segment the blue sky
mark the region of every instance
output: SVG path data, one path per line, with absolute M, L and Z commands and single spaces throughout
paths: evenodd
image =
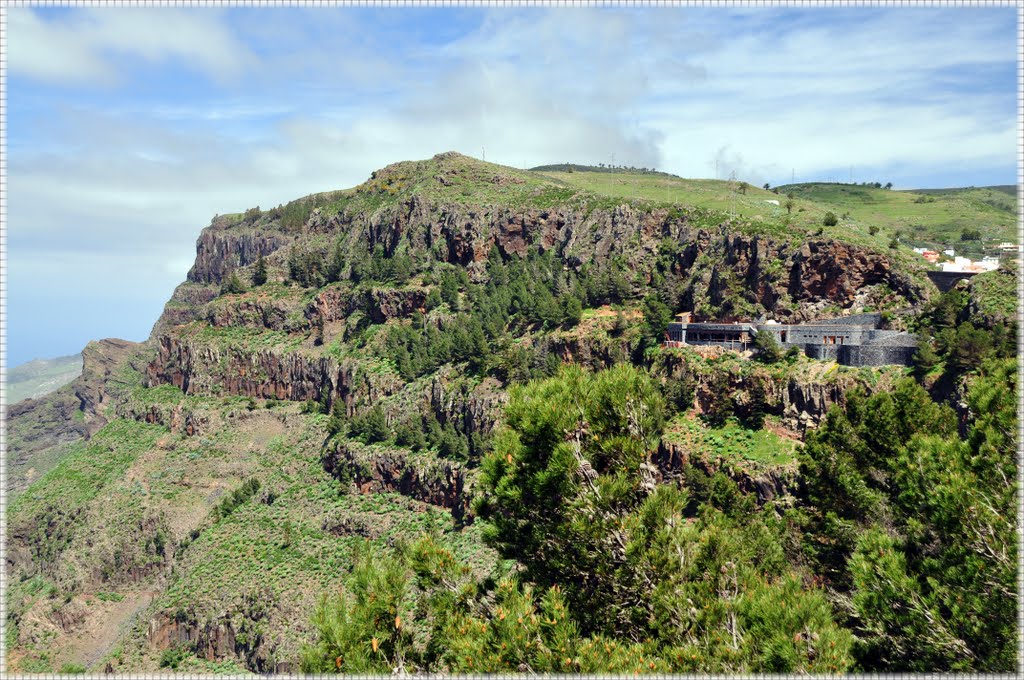
M 518 167 L 566 161 L 648 166 L 691 177 L 736 176 L 754 183 L 836 179 L 891 181 L 899 188 L 1016 183 L 1016 10 L 1012 8 L 720 8 L 605 9 L 537 8 L 21 8 L 8 12 L 8 236 L 7 365 L 77 352 L 90 340 L 110 336 L 142 341 L 192 262 L 196 236 L 215 214 L 276 205 L 313 192 L 353 186 L 387 163 L 453 150 Z

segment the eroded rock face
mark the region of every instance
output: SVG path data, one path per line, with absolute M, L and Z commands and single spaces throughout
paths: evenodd
M 165 306 L 161 315 L 151 331 L 150 339 L 157 337 L 176 325 L 185 324 L 204 317 L 205 305 L 217 297 L 219 290 L 218 286 L 211 284 L 203 284 L 187 281 L 178 286 Z
M 292 332 L 308 332 L 309 325 L 305 318 L 291 313 L 298 307 L 289 300 L 282 301 L 265 296 L 257 298 L 234 299 L 221 304 L 207 306 L 206 319 L 211 326 L 223 328 L 242 327 L 255 329 L 282 330 Z M 298 317 L 294 322 L 291 317 Z
M 693 389 L 693 402 L 689 405 L 698 413 L 707 413 L 724 391 L 738 416 L 748 416 L 752 407 L 759 406 L 764 414 L 778 417 L 785 428 L 801 434 L 818 426 L 833 406 L 845 406 L 847 392 L 856 388 L 870 395 L 876 391 L 890 389 L 893 379 L 902 374 L 898 371 L 881 375 L 877 384 L 868 383 L 861 374 L 852 371 L 830 376 L 825 364 L 815 364 L 816 370 L 796 370 L 776 374 L 753 365 L 752 370 L 740 370 L 740 363 L 724 363 L 713 367 L 691 368 L 684 356 L 677 354 L 666 354 L 663 362 L 654 367 L 655 374 L 664 380 L 689 381 Z M 723 348 L 703 348 L 711 355 L 722 355 L 728 353 Z
M 806 243 L 794 254 L 790 277 L 790 293 L 796 301 L 822 298 L 831 300 L 843 307 L 852 302 L 858 290 L 872 284 L 885 283 L 912 301 L 916 301 L 922 297 L 907 276 L 894 272 L 893 263 L 888 257 L 854 246 L 834 241 L 819 240 Z
M 274 660 L 272 645 L 261 633 L 249 631 L 253 623 L 265 617 L 258 614 L 254 617 L 251 613 L 245 617 L 224 616 L 212 621 L 198 621 L 186 614 L 173 615 L 163 612 L 150 620 L 147 633 L 149 644 L 159 651 L 180 647 L 188 647 L 199 657 L 210 661 L 237 660 L 250 670 L 259 673 L 290 673 L 296 670 L 294 662 L 281 662 Z M 243 627 L 245 631 L 238 631 L 237 627 Z
M 676 278 L 681 308 L 700 309 L 709 303 L 723 321 L 750 315 L 751 303 L 780 321 L 804 321 L 823 305 L 855 306 L 864 287 L 883 284 L 908 300 L 918 300 L 925 294 L 909 276 L 896 272 L 889 257 L 857 246 L 819 239 L 795 247 L 768 237 L 739 234 L 727 223 L 714 230 L 693 227 L 694 211 L 658 209 L 646 212 L 624 203 L 609 210 L 584 211 L 565 206 L 542 209 L 432 203 L 419 195 L 369 214 L 327 214 L 314 210 L 304 228 L 307 233 L 341 240 L 350 253 L 380 248 L 392 255 L 400 246 L 414 253 L 465 267 L 474 281 L 487 280 L 486 261 L 495 251 L 502 258 L 524 257 L 530 247 L 554 251 L 567 267 L 604 266 L 612 258 L 623 258 L 637 274 L 633 286 L 650 279 L 664 242 L 678 244 L 668 276 Z M 188 348 L 189 342 L 177 337 L 176 324 L 203 318 L 216 327 L 243 327 L 308 334 L 316 323 L 340 321 L 361 310 L 376 324 L 422 311 L 428 289 L 419 287 L 354 289 L 349 284 L 323 289 L 300 313 L 291 301 L 246 297 L 208 304 L 224 274 L 281 249 L 295 238 L 262 221 L 260 227 L 218 219 L 203 232 L 198 242 L 196 263 L 155 328 L 161 356 L 148 373 L 152 384 L 170 382 L 192 391 L 202 384 L 228 394 L 295 399 L 318 398 L 322 385 L 335 389 L 344 380 L 316 360 L 256 352 L 226 358 L 235 372 L 219 369 L 208 376 L 202 366 L 213 368 L 209 353 L 225 350 Z M 560 347 L 560 356 L 584 356 L 587 347 Z M 613 357 L 600 355 L 587 359 L 606 366 Z
M 452 389 L 452 370 L 441 370 L 432 380 L 427 401 L 431 409 L 442 424 L 450 422 L 460 431 L 467 434 L 476 432 L 483 433 L 490 433 L 496 425 L 502 408 L 507 400 L 507 394 L 502 388 L 499 382 L 493 378 L 486 378 L 472 388 L 462 382 Z
M 109 402 L 108 383 L 115 372 L 122 364 L 132 358 L 141 346 L 139 343 L 110 338 L 103 340 L 90 342 L 82 352 L 83 362 L 83 371 L 81 376 L 72 383 L 75 394 L 79 400 L 81 410 L 87 415 L 85 420 L 90 436 L 109 422 L 106 413 Z
M 320 399 L 325 389 L 332 400 L 339 399 L 350 405 L 357 399 L 369 403 L 400 390 L 404 383 L 395 375 L 370 373 L 361 369 L 357 362 L 271 349 L 250 350 L 232 346 L 219 347 L 173 336 L 164 336 L 159 339 L 157 358 L 147 367 L 147 385 L 172 384 L 188 394 L 219 394 L 300 401 Z
M 172 433 L 182 433 L 188 436 L 200 435 L 207 431 L 209 426 L 209 417 L 195 412 L 183 404 L 150 404 L 142 405 L 134 403 L 128 403 L 118 408 L 117 416 L 151 424 L 161 425 L 168 428 Z
M 27 399 L 6 408 L 6 416 L 9 425 L 17 424 L 19 442 L 16 450 L 8 449 L 8 465 L 21 465 L 27 462 L 30 457 L 43 450 L 63 444 L 71 443 L 89 435 L 89 428 L 82 422 L 75 420 L 75 413 L 80 409 L 80 403 L 70 388 L 64 388 L 58 392 L 36 399 Z M 24 488 L 28 481 L 19 477 L 19 482 L 16 488 Z
M 256 230 L 239 231 L 238 228 L 227 231 L 231 223 L 225 218 L 216 218 L 211 225 L 202 231 L 196 245 L 197 251 L 195 263 L 188 273 L 187 281 L 205 284 L 218 283 L 235 268 L 255 263 L 261 254 L 265 257 L 291 242 L 291 238 L 280 232 L 267 232 Z
M 319 292 L 305 310 L 305 318 L 311 321 L 318 315 L 326 322 L 339 321 L 358 311 L 365 311 L 373 323 L 382 323 L 395 318 L 406 318 L 418 311 L 423 311 L 428 289 L 420 287 L 413 286 L 405 288 L 375 288 L 354 292 L 349 288 L 332 287 Z
M 367 446 L 355 442 L 343 441 L 324 454 L 324 469 L 339 479 L 351 480 L 360 493 L 396 492 L 422 502 L 449 509 L 457 520 L 465 521 L 471 518 L 471 485 L 464 469 L 458 463 L 441 459 L 429 459 L 414 460 L 408 450 L 377 445 Z

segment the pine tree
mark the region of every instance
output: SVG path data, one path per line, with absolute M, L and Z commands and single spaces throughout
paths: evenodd
M 221 290 L 221 294 L 240 294 L 246 292 L 246 288 L 238 275 L 237 270 L 233 270 L 228 277 L 222 281 Z
M 266 264 L 262 253 L 258 255 L 253 274 L 253 286 L 259 286 L 264 285 L 267 281 L 267 273 Z

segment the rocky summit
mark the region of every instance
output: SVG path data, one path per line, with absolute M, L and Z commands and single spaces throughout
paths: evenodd
M 8 408 L 7 667 L 16 672 L 622 672 L 835 672 L 847 670 L 913 670 L 916 653 L 933 669 L 1004 671 L 1015 647 L 1011 612 L 984 610 L 986 601 L 1010 596 L 1011 537 L 999 512 L 1014 499 L 997 480 L 1012 469 L 1013 431 L 995 420 L 1012 398 L 1016 269 L 1010 264 L 939 293 L 910 249 L 864 222 L 819 223 L 829 206 L 802 199 L 797 212 L 766 209 L 773 193 L 724 181 L 711 187 L 740 206 L 727 213 L 695 205 L 681 177 L 623 171 L 597 186 L 595 168 L 523 171 L 449 153 L 383 167 L 356 188 L 308 196 L 277 207 L 217 216 L 198 236 L 195 263 L 142 344 L 107 338 L 84 348 L 82 375 L 63 389 Z M 925 340 L 913 366 L 848 367 L 763 345 L 741 354 L 718 347 L 666 347 L 662 341 L 672 314 L 685 311 L 720 324 L 766 318 L 789 324 L 880 312 L 884 328 L 913 331 Z M 912 494 L 926 482 L 945 489 L 941 469 L 963 469 L 994 514 L 953 521 Z M 968 564 L 949 584 L 933 570 Z M 902 602 L 906 620 L 877 604 Z

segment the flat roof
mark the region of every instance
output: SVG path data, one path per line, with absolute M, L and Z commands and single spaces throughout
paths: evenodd
M 748 323 L 691 323 L 687 324 L 669 324 L 674 325 L 684 326 L 698 330 L 752 330 L 755 325 Z

